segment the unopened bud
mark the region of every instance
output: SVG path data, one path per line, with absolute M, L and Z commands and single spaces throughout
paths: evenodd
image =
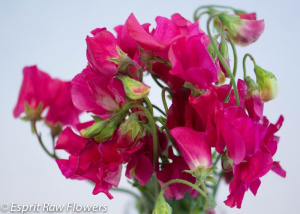
M 117 127 L 118 123 L 115 119 L 114 121 L 112 121 L 102 129 L 100 133 L 94 137 L 94 139 L 96 142 L 100 142 L 110 139 L 113 135 Z
M 207 50 L 214 62 L 216 59 L 217 54 L 213 47 L 213 44 L 211 43 L 214 43 L 216 48 L 217 46 L 218 48 L 218 43 L 216 39 L 213 39 L 209 45 L 207 46 Z
M 91 138 L 95 136 L 100 133 L 105 126 L 106 125 L 106 121 L 103 120 L 95 122 L 92 126 L 91 126 L 85 129 L 82 129 L 80 132 L 83 137 L 87 138 Z
M 118 77 L 123 83 L 126 94 L 130 99 L 136 100 L 146 97 L 150 89 L 150 87 L 143 83 L 133 79 L 129 77 L 124 76 L 120 76 Z
M 228 153 L 223 153 L 221 157 L 222 163 L 222 168 L 225 172 L 230 171 L 232 170 L 233 164 L 233 160 L 226 154 Z
M 256 82 L 258 86 L 260 93 L 260 97 L 262 102 L 266 102 L 271 100 L 275 98 L 276 97 L 278 93 L 278 89 L 277 80 L 273 73 L 267 71 L 256 65 L 255 65 L 254 69 L 256 76 Z
M 130 135 L 132 142 L 137 136 L 142 134 L 142 128 L 140 124 L 139 123 L 138 118 L 136 114 L 132 114 L 124 123 L 122 123 L 120 127 L 121 131 L 121 135 Z
M 163 194 L 160 194 L 158 198 L 157 199 L 155 207 L 155 209 L 154 209 L 152 214 L 172 214 L 172 209 L 169 204 L 165 201 Z

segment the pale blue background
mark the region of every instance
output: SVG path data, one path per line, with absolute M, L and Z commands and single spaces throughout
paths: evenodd
M 222 185 L 218 198 L 220 208 L 228 214 L 237 214 L 270 213 L 277 214 L 288 213 L 295 214 L 300 213 L 299 202 L 300 187 L 299 182 L 299 153 L 300 149 L 299 132 L 299 109 L 299 83 L 300 73 L 299 68 L 300 62 L 299 53 L 300 1 L 259 0 L 243 1 L 234 0 L 212 1 L 190 1 L 164 0 L 140 1 L 136 0 L 102 1 L 44 1 L 38 0 L 22 1 L 0 0 L 0 99 L 1 103 L 0 112 L 0 204 L 13 202 L 30 204 L 37 203 L 67 204 L 69 202 L 75 202 L 79 204 L 107 204 L 110 214 L 122 213 L 132 199 L 129 195 L 114 193 L 115 199 L 110 201 L 103 195 L 92 196 L 92 186 L 84 182 L 66 180 L 61 174 L 55 163 L 43 153 L 35 137 L 31 134 L 29 125 L 19 120 L 15 120 L 12 115 L 12 110 L 16 102 L 22 79 L 22 68 L 27 65 L 37 64 L 39 68 L 50 73 L 54 77 L 59 77 L 66 80 L 70 79 L 84 68 L 87 62 L 85 56 L 85 36 L 96 27 L 106 27 L 111 31 L 115 25 L 123 24 L 132 11 L 141 23 L 149 22 L 154 23 L 154 19 L 158 15 L 169 17 L 175 12 L 179 12 L 185 17 L 191 20 L 193 12 L 197 6 L 211 3 L 229 5 L 252 12 L 256 11 L 259 19 L 265 19 L 266 28 L 261 38 L 253 45 L 244 49 L 238 48 L 239 58 L 239 72 L 242 73 L 241 58 L 242 54 L 248 52 L 252 53 L 258 64 L 274 73 L 278 79 L 279 89 L 278 99 L 265 105 L 265 113 L 275 123 L 280 114 L 285 115 L 285 122 L 279 133 L 281 140 L 275 159 L 280 160 L 282 165 L 287 171 L 287 178 L 283 179 L 271 172 L 262 179 L 262 184 L 255 198 L 247 191 L 241 210 L 226 208 L 223 203 L 228 193 L 228 186 Z M 153 87 L 150 98 L 158 103 L 160 99 L 159 92 Z M 124 176 L 120 184 L 123 187 L 129 187 Z M 252 68 L 252 63 L 248 62 L 248 73 Z

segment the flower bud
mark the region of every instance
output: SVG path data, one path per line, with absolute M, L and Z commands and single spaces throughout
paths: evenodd
M 155 208 L 153 211 L 153 214 L 172 214 L 172 209 L 169 204 L 165 201 L 163 194 L 160 194 L 158 198 L 157 199 L 156 203 Z
M 143 83 L 133 79 L 129 77 L 123 76 L 118 76 L 118 77 L 123 83 L 126 95 L 131 99 L 136 100 L 140 99 L 146 96 L 147 96 L 148 93 L 150 89 L 150 87 Z
M 91 138 L 95 136 L 100 133 L 105 126 L 106 125 L 106 121 L 102 120 L 100 120 L 96 122 L 91 126 L 85 129 L 80 130 L 81 135 L 86 138 Z
M 121 132 L 121 135 L 129 135 L 132 141 L 133 141 L 137 136 L 142 134 L 142 128 L 140 124 L 139 123 L 138 118 L 136 114 L 134 114 L 130 116 L 125 122 L 121 124 L 120 128 Z
M 233 160 L 229 157 L 227 153 L 223 153 L 221 157 L 222 168 L 225 172 L 230 171 L 232 170 L 233 164 Z
M 255 65 L 254 69 L 256 76 L 256 82 L 258 86 L 260 93 L 260 98 L 262 102 L 266 102 L 271 100 L 275 98 L 276 97 L 278 93 L 278 89 L 277 80 L 273 73 L 267 71 L 256 65 Z
M 213 60 L 214 62 L 216 59 L 217 54 L 213 47 L 213 43 L 212 45 L 213 42 L 217 48 L 218 47 L 218 43 L 216 39 L 213 39 L 212 41 L 206 48 L 209 54 Z
M 107 140 L 109 140 L 113 135 L 116 129 L 118 124 L 117 120 L 114 120 L 109 123 L 109 124 L 104 127 L 98 135 L 94 136 L 94 140 L 97 142 L 101 142 Z

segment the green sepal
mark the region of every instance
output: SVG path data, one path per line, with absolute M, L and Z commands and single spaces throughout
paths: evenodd
M 130 67 L 134 65 L 134 63 L 132 59 L 124 52 L 117 46 L 116 47 L 117 51 L 119 56 L 114 58 L 108 58 L 108 61 L 114 62 L 115 64 L 119 65 L 118 67 L 118 71 L 125 71 L 129 69 Z
M 210 183 L 216 184 L 216 181 L 214 177 L 212 176 L 207 176 L 206 179 L 207 182 L 212 182 Z
M 238 9 L 231 9 L 233 10 L 235 14 L 243 14 L 248 13 L 246 11 Z
M 121 124 L 120 129 L 121 129 L 121 133 L 122 135 L 131 134 L 131 140 L 133 141 L 138 135 L 142 133 L 142 127 L 139 122 L 138 117 L 136 114 L 132 114 L 125 122 Z
M 103 119 L 101 117 L 92 115 L 91 117 L 97 122 L 99 121 L 103 121 Z
M 32 108 L 27 101 L 25 101 L 24 106 L 24 111 L 26 115 L 25 117 L 29 120 L 32 121 L 37 121 L 42 120 L 41 113 L 42 115 L 43 107 L 43 103 L 41 102 L 39 103 L 37 108 L 35 109 Z

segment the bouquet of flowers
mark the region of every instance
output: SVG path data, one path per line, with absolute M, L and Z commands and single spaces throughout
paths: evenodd
M 156 17 L 156 27 L 150 31 L 150 24 L 140 24 L 133 13 L 129 16 L 124 25 L 115 26 L 116 36 L 104 28 L 97 28 L 86 37 L 87 49 L 87 66 L 70 81 L 55 80 L 35 66 L 24 67 L 23 73 L 24 77 L 18 100 L 13 112 L 14 116 L 30 122 L 32 129 L 44 151 L 55 160 L 65 178 L 90 181 L 94 186 L 93 194 L 105 193 L 110 200 L 114 197 L 109 190 L 124 191 L 137 197 L 136 206 L 140 213 L 168 214 L 175 213 L 213 213 L 216 206 L 215 197 L 222 178 L 229 184 L 229 194 L 225 202 L 226 206 L 241 208 L 244 195 L 248 189 L 255 195 L 261 183 L 260 179 L 271 170 L 284 178 L 287 174 L 273 157 L 276 152 L 279 138 L 276 134 L 283 122 L 282 115 L 274 125 L 263 114 L 264 103 L 274 99 L 278 93 L 277 81 L 274 74 L 258 66 L 252 55 L 246 54 L 243 58 L 243 80 L 235 80 L 238 58 L 235 46 L 247 46 L 259 39 L 264 30 L 264 21 L 256 19 L 256 13 L 250 13 L 230 7 L 212 5 L 199 7 L 194 14 L 194 22 L 189 21 L 179 14 L 172 15 L 170 19 L 160 16 Z M 165 109 L 161 109 L 148 98 L 152 88 L 143 82 L 144 76 L 151 77 L 161 89 L 161 99 Z M 53 144 L 53 151 L 44 144 L 36 125 L 41 120 L 50 128 Z M 118 187 L 123 169 L 133 188 L 139 189 L 140 194 Z M 256 81 L 246 74 L 246 58 L 252 59 Z M 199 19 L 208 14 L 206 33 L 199 27 Z M 91 115 L 91 121 L 79 122 L 79 115 L 84 112 Z M 70 155 L 65 159 L 58 157 L 55 150 L 64 150 Z M 228 49 L 232 50 L 233 58 L 230 62 Z M 167 98 L 172 100 L 171 106 L 167 106 Z M 215 29 L 216 34 L 212 36 L 211 27 Z

